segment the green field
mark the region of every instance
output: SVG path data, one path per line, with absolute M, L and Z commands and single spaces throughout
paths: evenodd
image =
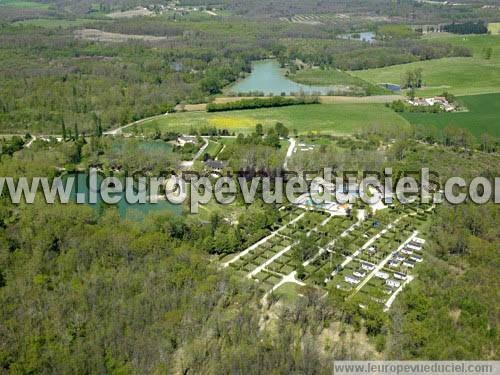
M 263 108 L 263 109 L 208 113 L 204 112 L 192 112 L 178 113 L 144 123 L 143 127 L 148 131 L 152 131 L 157 128 L 163 132 L 170 131 L 187 132 L 193 128 L 214 127 L 221 129 L 227 129 L 232 133 L 248 133 L 254 131 L 256 124 L 261 123 L 264 128 L 272 126 L 277 122 L 281 122 L 291 130 L 295 129 L 300 133 L 306 133 L 310 131 L 314 131 L 331 134 L 350 134 L 372 124 L 395 127 L 406 127 L 409 123 L 390 109 L 381 104 L 315 104 L 274 108 Z
M 27 1 L 7 0 L 0 0 L 0 6 L 8 6 L 27 9 L 27 8 L 32 9 L 47 9 L 51 6 L 49 4 L 45 4 L 41 3 Z
M 469 58 L 461 57 L 422 61 L 408 64 L 404 64 L 376 69 L 352 72 L 356 76 L 374 83 L 379 83 L 383 82 L 401 84 L 401 78 L 406 71 L 422 67 L 425 88 L 418 90 L 421 95 L 435 95 L 447 91 L 459 95 L 469 95 L 485 93 L 495 93 L 500 92 L 500 41 L 500 35 L 451 36 L 447 35 L 441 37 L 433 37 L 433 40 L 444 40 L 451 44 L 463 46 L 473 50 L 474 56 Z M 490 59 L 485 58 L 484 49 L 492 47 L 492 55 Z
M 454 126 L 468 129 L 473 135 L 478 136 L 484 133 L 488 133 L 496 137 L 500 138 L 500 94 L 488 94 L 484 95 L 478 95 L 459 97 L 459 100 L 470 112 L 426 114 L 428 113 L 403 113 L 403 115 L 411 124 L 422 126 L 433 126 L 439 129 L 449 126 Z
M 498 23 L 489 23 L 488 25 L 488 29 L 491 34 L 500 34 L 500 22 L 496 22 Z
M 374 85 L 369 82 L 337 69 L 302 69 L 304 70 L 299 70 L 294 74 L 289 76 L 289 78 L 296 82 L 308 85 L 325 86 L 334 86 L 338 85 L 355 86 L 362 88 L 371 95 L 384 94 L 390 94 L 391 92 L 377 85 Z

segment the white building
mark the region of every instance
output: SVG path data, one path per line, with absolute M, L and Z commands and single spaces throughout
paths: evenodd
M 402 249 L 401 252 L 402 253 L 407 255 L 411 255 L 413 254 L 413 250 L 410 249 L 406 247 Z
M 354 284 L 354 285 L 359 284 L 360 280 L 356 277 L 351 275 L 347 275 L 346 277 L 345 275 L 345 280 L 347 283 Z
M 196 138 L 197 137 L 193 136 L 184 135 L 177 138 L 177 144 L 180 146 L 184 146 L 187 144 L 196 144 Z
M 390 287 L 396 288 L 400 287 L 401 284 L 400 281 L 399 281 L 392 279 L 387 279 L 386 281 L 386 285 Z
M 413 255 L 409 257 L 411 258 L 410 259 L 414 261 L 419 263 L 423 261 L 423 258 L 417 255 Z
M 365 271 L 360 269 L 361 270 L 357 270 L 353 272 L 353 275 L 359 278 L 362 278 L 366 276 L 366 272 Z
M 411 260 L 408 259 L 403 262 L 403 265 L 409 268 L 414 268 L 415 264 L 415 262 Z
M 396 272 L 393 274 L 395 278 L 401 280 L 405 280 L 407 279 L 407 275 L 403 273 L 399 272 Z
M 365 262 L 362 262 L 361 265 L 362 269 L 369 271 L 372 271 L 375 267 L 375 265 Z
M 381 279 L 386 280 L 389 278 L 389 274 L 385 272 L 379 271 L 377 272 L 376 272 L 375 276 Z
M 406 248 L 411 250 L 414 251 L 419 251 L 421 250 L 421 246 L 417 246 L 413 245 L 410 243 L 406 245 Z

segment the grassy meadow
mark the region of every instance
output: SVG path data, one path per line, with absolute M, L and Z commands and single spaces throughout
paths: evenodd
M 468 129 L 473 135 L 478 136 L 484 133 L 488 133 L 496 137 L 500 138 L 500 128 L 498 120 L 500 117 L 500 93 L 494 94 L 477 95 L 460 97 L 458 99 L 468 110 L 468 112 L 448 113 L 439 113 L 435 114 L 427 113 L 403 113 L 403 116 L 412 124 L 420 126 L 432 126 L 440 130 L 448 126 L 454 126 Z
M 352 75 L 337 69 L 319 69 L 307 69 L 299 70 L 294 74 L 292 74 L 288 77 L 294 81 L 302 84 L 320 86 L 334 86 L 338 85 L 353 86 L 357 86 L 365 89 L 370 95 L 385 94 L 390 94 L 391 92 L 377 85 L 371 83 Z
M 500 35 L 494 35 L 454 36 L 446 35 L 442 37 L 433 36 L 433 40 L 444 40 L 451 44 L 463 46 L 469 48 L 473 51 L 474 57 L 464 57 L 446 58 L 434 60 L 421 61 L 413 63 L 397 65 L 382 68 L 351 72 L 355 76 L 373 83 L 387 82 L 401 84 L 401 78 L 406 71 L 422 67 L 425 87 L 417 92 L 422 95 L 430 96 L 442 93 L 444 91 L 448 91 L 456 95 L 469 95 L 500 92 L 500 45 Z M 492 49 L 491 57 L 487 59 L 484 52 L 488 48 Z
M 350 134 L 357 131 L 366 126 L 375 125 L 395 127 L 408 127 L 407 121 L 382 104 L 315 104 L 275 108 L 267 108 L 252 110 L 244 110 L 208 113 L 204 112 L 191 112 L 177 113 L 144 123 L 143 126 L 146 131 L 151 131 L 158 129 L 163 132 L 170 131 L 188 132 L 191 128 L 215 127 L 219 129 L 226 129 L 233 133 L 249 133 L 254 131 L 256 124 L 261 123 L 265 129 L 272 126 L 277 122 L 281 122 L 292 131 L 296 129 L 298 133 L 305 133 L 313 131 L 329 134 Z

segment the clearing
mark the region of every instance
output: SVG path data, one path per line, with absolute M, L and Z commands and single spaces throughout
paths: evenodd
M 124 42 L 132 40 L 139 40 L 149 42 L 162 41 L 167 40 L 170 38 L 165 36 L 163 37 L 158 36 L 142 35 L 123 34 L 117 33 L 106 32 L 96 29 L 84 29 L 80 30 L 75 30 L 75 37 L 78 39 L 100 42 Z
M 116 19 L 125 18 L 129 18 L 141 16 L 151 16 L 155 14 L 155 13 L 151 11 L 146 8 L 140 7 L 137 8 L 132 10 L 124 11 L 120 11 L 107 14 L 106 16 L 110 18 Z

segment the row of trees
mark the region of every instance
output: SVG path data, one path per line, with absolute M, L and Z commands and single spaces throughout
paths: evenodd
M 270 98 L 260 98 L 246 99 L 224 103 L 209 103 L 207 106 L 207 112 L 228 111 L 246 109 L 253 109 L 275 107 L 279 107 L 295 105 L 314 104 L 320 103 L 318 97 L 303 97 L 291 98 L 280 96 L 274 96 Z

